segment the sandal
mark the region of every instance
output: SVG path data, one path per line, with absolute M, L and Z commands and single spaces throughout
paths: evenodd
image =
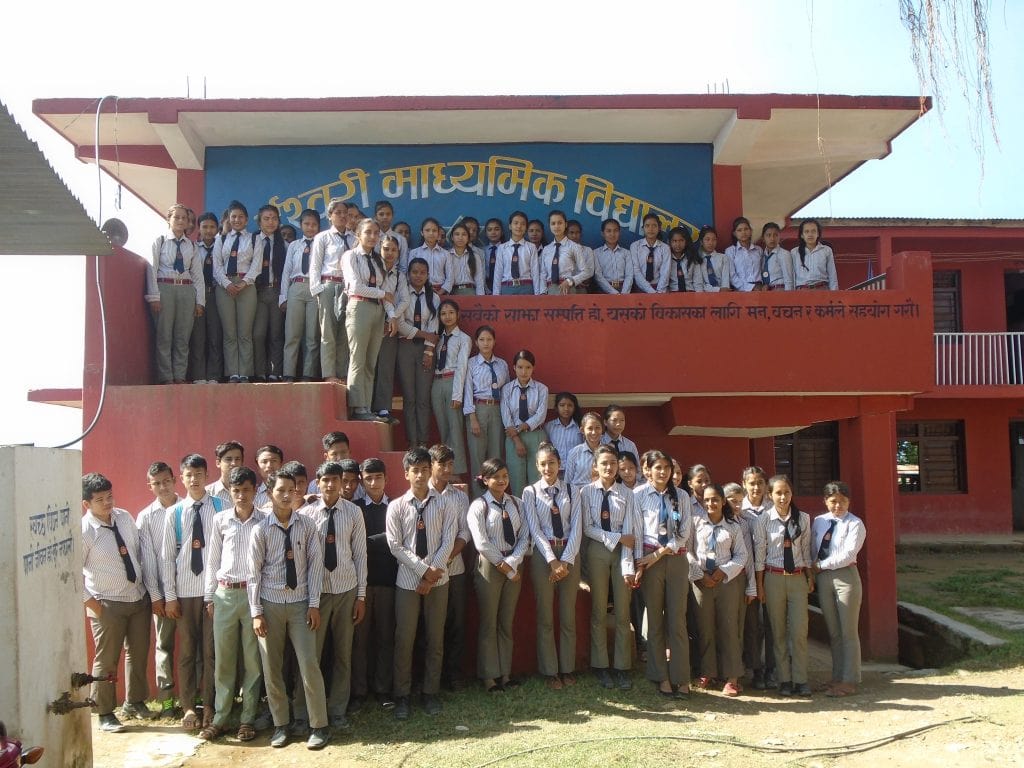
M 237 733 L 237 739 L 240 741 L 245 742 L 253 740 L 256 735 L 255 730 L 253 725 L 248 723 L 241 723 Z
M 707 690 L 711 683 L 711 678 L 708 676 L 700 676 L 697 680 L 697 687 L 702 690 Z
M 199 726 L 199 721 L 197 715 L 194 710 L 189 710 L 184 716 L 181 722 L 181 725 L 184 730 L 191 731 L 195 731 Z
M 202 728 L 197 735 L 200 740 L 207 741 L 211 741 L 217 738 L 222 732 L 218 726 L 211 724 Z

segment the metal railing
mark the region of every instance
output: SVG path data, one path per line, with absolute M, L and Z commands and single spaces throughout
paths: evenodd
M 1024 332 L 975 333 L 935 333 L 935 350 L 936 384 L 941 386 L 1024 386 Z
M 886 290 L 886 272 L 879 275 L 857 284 L 850 286 L 849 290 Z

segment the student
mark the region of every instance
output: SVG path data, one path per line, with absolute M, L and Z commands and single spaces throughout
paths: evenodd
M 633 493 L 642 528 L 642 558 L 637 561 L 637 574 L 647 612 L 647 678 L 657 685 L 660 694 L 669 698 L 682 699 L 688 697 L 690 666 L 686 613 L 688 593 L 688 569 L 686 557 L 693 544 L 692 518 L 689 514 L 684 493 L 673 484 L 671 459 L 659 450 L 649 455 L 651 481 L 638 487 Z M 635 622 L 634 630 L 639 637 L 641 626 Z M 671 658 L 666 662 L 666 650 Z
M 565 470 L 565 480 L 574 492 L 581 492 L 583 487 L 590 484 L 593 480 L 592 476 L 593 472 L 595 453 L 601 442 L 604 426 L 601 418 L 597 413 L 589 412 L 581 417 L 581 431 L 585 441 L 570 451 Z
M 430 487 L 440 494 L 442 502 L 453 508 L 457 515 L 457 532 L 447 566 L 449 580 L 444 639 L 444 654 L 442 668 L 442 684 L 449 690 L 460 690 L 463 686 L 463 667 L 465 643 L 465 614 L 467 590 L 463 550 L 471 538 L 467 515 L 470 502 L 468 495 L 451 483 L 456 459 L 455 453 L 448 445 L 436 444 L 429 449 L 431 460 Z
M 643 227 L 644 237 L 630 244 L 631 261 L 633 270 L 633 293 L 663 293 L 667 291 L 671 257 L 669 248 L 661 239 L 661 220 L 655 213 L 647 213 L 643 219 Z
M 351 690 L 352 653 L 354 629 L 365 617 L 367 575 L 367 543 L 363 512 L 358 506 L 341 496 L 343 469 L 341 464 L 326 461 L 316 472 L 321 497 L 300 511 L 315 523 L 322 552 L 323 580 L 320 598 L 320 622 L 316 632 L 316 658 L 322 665 L 326 640 L 330 637 L 332 663 L 327 703 L 330 726 L 336 729 L 348 727 L 347 713 Z M 295 721 L 304 721 L 308 718 L 304 694 L 296 688 L 294 708 Z
M 743 652 L 745 667 L 752 670 L 752 687 L 757 690 L 777 687 L 773 641 L 766 607 L 759 599 L 747 603 L 743 626 Z M 741 503 L 742 517 L 748 525 L 752 537 L 759 518 L 773 508 L 772 500 L 766 492 L 768 476 L 761 467 L 753 465 L 743 469 L 742 480 L 745 497 Z M 750 559 L 752 572 L 754 568 L 754 549 L 751 541 Z
M 460 295 L 484 295 L 485 271 L 479 256 L 472 245 L 468 229 L 463 222 L 452 227 L 450 235 L 452 242 L 452 247 L 449 253 L 449 262 L 446 269 L 449 281 L 449 293 Z
M 603 416 L 604 433 L 600 443 L 609 445 L 614 449 L 617 455 L 629 451 L 635 458 L 640 453 L 635 443 L 623 435 L 626 424 L 626 417 L 624 409 L 616 404 L 610 404 L 604 409 Z
M 482 250 L 479 249 L 480 244 L 479 235 L 480 227 L 478 219 L 472 216 L 466 216 L 461 219 L 460 223 L 466 227 L 469 238 L 469 246 L 476 252 L 478 256 L 482 256 Z
M 398 269 L 404 273 L 408 263 L 408 259 L 410 235 L 408 225 L 404 224 L 404 232 L 398 232 L 398 225 L 393 226 L 394 212 L 393 206 L 388 200 L 381 200 L 374 203 L 374 218 L 381 232 L 381 237 L 390 236 L 397 242 L 399 250 Z
M 487 244 L 484 252 L 485 274 L 485 290 L 488 295 L 493 293 L 495 267 L 497 260 L 497 253 L 504 239 L 504 227 L 500 219 L 492 218 L 485 223 L 485 235 L 487 239 Z
M 438 315 L 441 326 L 440 333 L 433 358 L 434 362 L 434 379 L 431 392 L 431 402 L 441 441 L 451 447 L 455 455 L 454 474 L 459 476 L 465 473 L 467 468 L 465 445 L 464 441 L 465 427 L 463 409 L 463 402 L 471 339 L 458 327 L 459 309 L 457 302 L 447 298 L 439 304 Z
M 257 467 L 262 478 L 256 491 L 254 502 L 256 508 L 265 511 L 269 511 L 270 495 L 272 488 L 272 477 L 282 466 L 284 459 L 283 451 L 277 445 L 270 444 L 257 448 L 256 457 Z
M 631 592 L 630 601 L 630 621 L 634 629 L 634 638 L 638 661 L 647 662 L 647 637 L 644 631 L 644 617 L 646 610 L 645 595 L 641 589 L 635 589 Z M 638 476 L 639 463 L 637 458 L 631 451 L 622 451 L 618 458 L 619 481 L 626 489 L 635 493 L 643 484 L 642 480 Z
M 740 525 L 746 554 L 743 577 L 745 582 L 744 595 L 737 602 L 737 620 L 742 665 L 745 672 L 748 667 L 746 645 L 746 618 L 749 605 L 759 605 L 757 599 L 754 563 L 753 530 L 753 522 L 743 515 L 744 488 L 738 483 L 730 481 L 722 486 L 726 501 L 734 519 Z M 762 687 L 763 685 L 763 666 L 762 669 Z
M 357 499 L 362 496 L 362 487 L 360 481 L 360 465 L 353 459 L 343 459 L 337 463 L 341 468 L 341 477 L 340 492 L 343 499 L 350 502 L 355 503 Z
M 478 674 L 488 692 L 499 692 L 519 684 L 511 678 L 513 643 L 512 626 L 521 586 L 521 568 L 530 542 L 528 525 L 523 513 L 523 503 L 507 492 L 509 488 L 509 471 L 504 461 L 489 457 L 483 464 L 477 483 L 487 491 L 470 505 L 468 516 L 469 529 L 478 553 L 478 560 L 474 580 L 479 612 L 477 653 L 478 657 Z
M 775 475 L 767 482 L 774 508 L 760 516 L 754 531 L 755 561 L 758 599 L 767 606 L 779 678 L 779 694 L 783 696 L 811 696 L 807 673 L 807 611 L 808 595 L 815 587 L 812 573 L 810 517 L 792 503 L 792 487 L 787 475 Z
M 223 353 L 223 331 L 217 310 L 216 291 L 217 285 L 213 276 L 213 257 L 219 226 L 215 213 L 205 212 L 198 217 L 199 238 L 196 244 L 198 255 L 202 262 L 204 293 L 203 313 L 195 316 L 189 347 L 189 375 L 194 384 L 217 383 L 223 375 L 224 364 Z
M 556 416 L 545 424 L 545 432 L 548 440 L 557 450 L 560 457 L 568 457 L 573 449 L 584 442 L 584 438 L 580 426 L 582 415 L 578 400 L 572 392 L 559 392 L 554 399 L 554 404 Z M 564 476 L 564 472 L 560 470 L 560 476 Z
M 167 210 L 168 232 L 159 236 L 152 245 L 152 253 L 147 272 L 146 300 L 156 323 L 156 358 L 157 380 L 160 384 L 185 383 L 189 354 L 189 345 L 195 318 L 202 316 L 206 298 L 202 261 L 195 244 L 184 235 L 188 219 L 186 206 L 176 204 Z
M 799 245 L 790 252 L 794 278 L 795 289 L 819 289 L 838 290 L 838 281 L 832 247 L 821 240 L 823 231 L 819 222 L 813 219 L 808 219 L 801 222 L 799 228 Z
M 284 381 L 295 381 L 297 377 L 298 357 L 301 341 L 303 353 L 302 381 L 312 381 L 319 365 L 318 320 L 318 310 L 317 301 L 310 292 L 310 271 L 313 243 L 320 230 L 320 215 L 316 210 L 306 209 L 299 215 L 303 238 L 296 240 L 289 245 L 287 255 L 280 282 L 279 306 L 285 314 L 285 338 L 282 373 Z
M 285 318 L 279 307 L 278 299 L 281 292 L 282 278 L 287 252 L 287 246 L 280 234 L 280 215 L 277 207 L 267 204 L 259 209 L 257 222 L 260 230 L 253 245 L 255 257 L 261 264 L 256 280 L 257 302 L 253 334 L 255 380 L 261 382 L 276 382 L 281 380 L 283 365 L 284 328 Z
M 762 229 L 763 255 L 761 269 L 761 285 L 760 290 L 792 290 L 794 286 L 793 263 L 790 252 L 780 246 L 781 231 L 779 225 L 774 222 L 767 222 Z
M 230 493 L 229 478 L 232 470 L 243 465 L 244 461 L 244 447 L 236 441 L 227 441 L 216 446 L 215 451 L 216 462 L 220 475 L 218 479 L 206 486 L 205 490 L 209 495 L 221 498 L 222 507 L 226 507 L 234 503 Z
M 399 563 L 395 594 L 394 717 L 402 722 L 410 717 L 409 697 L 412 683 L 412 656 L 420 615 L 423 614 L 426 645 L 422 691 L 424 710 L 431 715 L 439 714 L 442 708 L 439 694 L 443 657 L 443 642 L 448 594 L 448 563 L 457 532 L 457 511 L 429 486 L 432 460 L 426 448 L 415 447 L 409 450 L 402 459 L 409 489 L 401 498 L 391 501 L 387 509 L 386 534 L 389 548 Z
M 407 277 L 408 285 L 396 309 L 399 338 L 397 361 L 398 378 L 403 400 L 403 420 L 409 447 L 426 444 L 428 438 L 435 351 L 438 323 L 437 300 L 428 282 L 429 267 L 424 259 L 416 258 L 410 260 Z
M 729 261 L 732 289 L 739 291 L 748 291 L 756 290 L 763 286 L 761 270 L 764 255 L 760 247 L 752 243 L 753 232 L 750 222 L 747 218 L 741 216 L 734 219 L 732 230 L 733 243 L 725 250 L 725 255 Z
M 502 420 L 505 428 L 506 438 L 505 452 L 509 463 L 509 473 L 513 489 L 521 490 L 538 479 L 536 464 L 536 451 L 545 436 L 543 428 L 547 411 L 548 388 L 543 384 L 532 379 L 536 359 L 531 351 L 523 349 L 517 352 L 513 358 L 513 368 L 517 378 L 507 383 L 502 390 L 501 405 Z
M 691 513 L 696 517 L 706 518 L 707 514 L 703 505 L 704 489 L 712 483 L 710 472 L 704 464 L 694 464 L 687 470 L 686 479 L 686 486 L 690 493 Z
M 232 470 L 229 480 L 234 505 L 215 514 L 210 539 L 204 598 L 207 613 L 213 623 L 214 647 L 214 672 L 216 691 L 216 711 L 211 722 L 199 732 L 198 738 L 208 741 L 216 738 L 225 730 L 239 686 L 242 691 L 242 709 L 237 737 L 241 742 L 255 739 L 254 726 L 259 699 L 262 674 L 257 640 L 253 633 L 246 590 L 249 577 L 248 556 L 253 532 L 265 515 L 253 505 L 256 489 L 256 473 L 245 466 Z M 243 678 L 238 680 L 238 652 L 241 646 Z
M 254 632 L 257 636 L 264 673 L 268 700 L 275 728 L 269 744 L 276 749 L 285 746 L 288 740 L 289 706 L 282 673 L 287 638 L 293 647 L 312 729 L 306 747 L 313 750 L 326 746 L 329 735 L 324 685 L 316 654 L 316 632 L 320 624 L 320 603 L 324 571 L 323 553 L 315 522 L 311 518 L 294 512 L 291 505 L 292 495 L 298 492 L 293 475 L 280 469 L 273 478 L 272 511 L 257 526 L 253 534 L 248 557 L 248 598 Z
M 355 203 L 348 202 L 344 203 L 345 211 L 345 234 L 351 247 L 355 245 L 356 241 L 356 230 L 358 223 L 368 216 L 359 209 Z
M 148 486 L 155 497 L 154 501 L 140 511 L 136 517 L 146 589 L 150 597 L 155 626 L 155 668 L 158 697 L 166 714 L 170 714 L 174 708 L 174 679 L 173 668 L 176 622 L 165 615 L 162 570 L 160 566 L 166 513 L 181 500 L 175 491 L 175 479 L 172 468 L 164 462 L 158 461 L 151 464 L 147 473 Z
M 145 575 L 138 531 L 129 512 L 114 507 L 111 481 L 99 473 L 90 473 L 82 477 L 83 518 L 82 525 L 83 600 L 90 623 L 95 648 L 91 674 L 96 679 L 117 676 L 122 646 L 126 648 L 125 668 L 127 715 L 147 719 L 158 716 L 147 708 L 146 662 L 150 638 L 149 607 L 144 586 Z M 98 681 L 93 684 L 91 694 L 98 712 L 100 730 L 109 733 L 120 733 L 125 729 L 114 713 L 116 692 L 114 682 Z
M 398 240 L 392 235 L 382 235 L 380 243 L 380 251 L 383 264 L 383 275 L 381 287 L 385 292 L 395 296 L 395 305 L 385 305 L 385 332 L 376 361 L 373 394 L 371 400 L 370 410 L 381 419 L 397 425 L 397 419 L 392 419 L 390 411 L 394 390 L 394 384 L 397 360 L 398 338 L 397 306 L 401 301 L 401 291 L 407 286 L 407 282 L 399 271 L 398 262 L 400 253 Z
M 542 221 L 538 219 L 533 219 L 528 221 L 527 226 L 527 232 L 526 237 L 529 242 L 533 244 L 538 254 L 538 256 L 547 244 L 544 234 L 544 225 Z
M 384 462 L 378 458 L 365 459 L 360 467 L 363 495 L 356 503 L 361 508 L 366 536 L 367 568 L 367 580 L 364 619 L 355 626 L 352 651 L 352 695 L 349 702 L 350 713 L 360 709 L 371 687 L 381 705 L 386 708 L 394 707 L 392 692 L 393 677 L 395 621 L 395 588 L 398 564 L 387 543 L 386 530 L 386 513 L 390 500 L 385 493 L 386 469 Z
M 643 484 L 639 470 L 640 465 L 637 456 L 630 451 L 624 451 L 619 454 L 619 481 L 628 489 L 632 491 Z
M 320 334 L 320 359 L 324 381 L 331 383 L 340 383 L 347 375 L 349 364 L 349 352 L 344 323 L 344 283 L 342 256 L 355 245 L 355 238 L 346 233 L 348 210 L 344 201 L 339 198 L 333 198 L 328 205 L 328 218 L 331 224 L 330 228 L 317 234 L 313 241 L 309 274 L 310 294 L 317 299 Z
M 619 244 L 621 229 L 617 219 L 605 219 L 602 224 L 602 236 L 605 243 L 594 251 L 595 271 L 594 278 L 598 288 L 605 294 L 627 294 L 631 292 L 633 284 L 633 265 L 630 251 Z
M 486 457 L 502 457 L 504 427 L 501 416 L 500 401 L 502 388 L 509 380 L 509 368 L 505 361 L 493 354 L 497 334 L 490 325 L 482 325 L 477 328 L 475 335 L 478 354 L 468 360 L 463 401 L 463 412 L 468 418 L 468 451 L 472 476 L 477 476 Z
M 409 224 L 403 220 L 394 224 L 391 231 L 387 233 L 390 234 L 392 232 L 401 236 L 407 244 L 411 241 L 411 228 Z
M 697 244 L 690 242 L 689 229 L 684 229 L 686 241 L 691 243 L 685 251 L 682 265 L 683 273 L 682 277 L 685 283 L 685 290 L 695 292 L 708 292 L 711 287 L 708 283 L 708 274 L 703 257 Z
M 697 686 L 706 690 L 714 679 L 726 679 L 722 693 L 730 697 L 738 696 L 741 691 L 738 681 L 743 672 L 738 621 L 738 607 L 742 600 L 746 581 L 742 576 L 747 558 L 742 529 L 725 500 L 721 486 L 712 484 L 705 487 L 703 499 L 708 518 L 694 517 L 694 545 L 689 553 L 690 573 L 697 610 L 697 629 L 700 652 L 700 675 Z
M 535 285 L 539 279 L 539 262 L 535 245 L 524 239 L 528 220 L 526 214 L 520 211 L 514 211 L 508 219 L 510 235 L 510 239 L 501 245 L 497 251 L 493 277 L 492 295 L 533 295 Z
M 668 292 L 697 291 L 695 281 L 687 279 L 687 269 L 694 247 L 689 227 L 675 227 L 669 231 L 668 237 L 671 260 L 669 264 L 669 277 Z
M 223 331 L 225 372 L 232 383 L 247 382 L 254 373 L 253 331 L 257 306 L 257 294 L 254 286 L 261 269 L 261 260 L 254 257 L 253 244 L 257 235 L 247 232 L 248 212 L 244 205 L 236 200 L 228 205 L 228 221 L 231 231 L 217 240 L 213 256 L 213 277 L 219 287 L 217 291 L 217 303 Z
M 566 217 L 563 211 L 555 210 L 550 213 L 548 218 L 553 240 L 539 251 L 539 280 L 535 285 L 535 294 L 540 295 L 565 295 L 577 292 L 577 287 L 586 277 L 582 262 L 582 253 L 578 245 L 566 236 Z
M 588 578 L 591 590 L 591 664 L 599 684 L 606 688 L 618 687 L 626 691 L 633 686 L 630 679 L 631 657 L 629 642 L 629 612 L 630 592 L 635 586 L 635 561 L 643 557 L 638 534 L 643 530 L 633 494 L 617 481 L 618 459 L 613 449 L 607 446 L 600 446 L 595 450 L 594 463 L 599 478 L 583 488 L 580 494 L 581 512 L 585 534 L 589 540 L 585 554 Z M 614 682 L 609 670 L 606 624 L 609 584 L 614 605 L 615 636 L 613 661 L 615 672 Z
M 705 292 L 719 292 L 732 290 L 731 285 L 731 267 L 730 262 L 724 254 L 717 252 L 718 235 L 714 227 L 706 225 L 699 231 L 697 252 L 702 262 L 702 276 Z
M 595 259 L 593 249 L 582 242 L 582 224 L 576 220 L 568 220 L 566 227 L 566 234 L 569 240 L 575 243 L 580 248 L 580 268 L 579 281 L 576 286 L 576 293 L 589 293 L 595 272 Z
M 178 680 L 181 706 L 184 711 L 182 726 L 187 731 L 196 731 L 201 727 L 195 711 L 197 691 L 201 694 L 203 705 L 202 728 L 212 724 L 215 705 L 213 622 L 205 609 L 204 602 L 210 542 L 213 535 L 214 515 L 229 506 L 219 497 L 211 496 L 204 487 L 207 479 L 207 461 L 197 453 L 182 458 L 180 469 L 186 496 L 169 512 L 165 522 L 161 554 L 166 616 L 177 620 Z
M 295 476 L 296 487 L 301 490 L 292 496 L 292 505 L 293 511 L 298 511 L 308 504 L 315 502 L 319 497 L 318 495 L 307 500 L 306 496 L 301 492 L 302 489 L 307 487 L 309 480 L 309 475 L 305 465 L 295 460 L 291 460 L 281 465 L 280 469 L 292 474 Z M 316 484 L 315 476 L 312 482 Z
M 440 233 L 440 225 L 436 218 L 428 217 L 421 223 L 421 231 L 422 245 L 409 251 L 409 261 L 418 258 L 424 260 L 428 266 L 429 281 L 434 292 L 442 297 L 449 293 L 452 283 L 451 275 L 449 271 L 451 266 L 448 252 L 439 241 Z
M 282 239 L 286 245 L 289 245 L 296 240 L 298 236 L 298 232 L 292 224 L 285 224 L 280 227 L 280 232 Z
M 325 434 L 320 441 L 323 451 L 322 457 L 324 462 L 340 462 L 351 457 L 351 448 L 349 439 L 346 433 L 339 431 L 332 431 Z M 309 482 L 306 492 L 308 494 L 319 494 L 319 485 L 315 478 Z
M 861 678 L 861 655 L 858 625 L 862 596 L 862 587 L 857 566 L 857 557 L 865 542 L 866 532 L 862 520 L 849 511 L 851 491 L 846 483 L 836 480 L 825 485 L 823 495 L 827 512 L 815 518 L 811 529 L 814 558 L 813 570 L 818 594 L 818 601 L 829 635 L 832 663 L 832 673 L 826 694 L 831 697 L 844 697 L 855 693 Z
M 582 541 L 579 493 L 574 494 L 569 486 L 559 479 L 561 468 L 559 450 L 546 441 L 537 450 L 537 465 L 541 478 L 523 491 L 522 504 L 534 546 L 531 562 L 531 577 L 536 603 L 537 655 L 538 669 L 545 678 L 547 686 L 555 691 L 575 683 L 576 633 L 576 604 L 581 572 L 577 559 Z M 559 607 L 558 612 L 559 637 L 557 651 L 553 623 L 554 599 L 557 590 Z

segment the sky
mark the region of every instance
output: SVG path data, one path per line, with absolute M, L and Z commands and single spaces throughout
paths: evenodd
M 118 216 L 129 225 L 129 249 L 142 252 L 165 227 L 159 217 L 105 175 L 100 190 L 95 167 L 75 160 L 71 146 L 31 114 L 32 99 L 62 97 L 203 97 L 209 98 L 422 95 L 694 93 L 807 93 L 918 96 L 921 91 L 911 59 L 910 37 L 899 18 L 899 1 L 727 0 L 698 4 L 659 0 L 634 13 L 632 4 L 602 0 L 521 0 L 517 3 L 440 0 L 430 3 L 393 2 L 390 18 L 369 18 L 359 5 L 297 4 L 245 3 L 206 2 L 195 15 L 186 6 L 109 0 L 89 6 L 60 0 L 46 3 L 45 46 L 36 34 L 11 35 L 0 50 L 0 97 L 94 219 Z M 1017 177 L 1024 166 L 1024 56 L 1018 42 L 1024 23 L 1024 3 L 996 0 L 990 4 L 989 31 L 998 145 L 952 78 L 945 86 L 946 110 L 925 115 L 894 141 L 890 157 L 869 162 L 798 213 L 803 215 L 857 217 L 1024 218 Z M 29 288 L 39 280 L 39 264 L 8 256 L 0 312 L 5 327 L 32 328 L 32 336 L 16 343 L 12 364 L 0 379 L 0 443 L 60 444 L 77 437 L 82 425 L 81 411 L 26 402 L 28 389 L 81 386 L 85 288 L 82 256 L 45 257 L 45 300 Z M 4 10 L 7 29 L 32 30 L 40 25 L 40 4 L 18 3 Z M 249 45 L 227 43 L 223 28 Z

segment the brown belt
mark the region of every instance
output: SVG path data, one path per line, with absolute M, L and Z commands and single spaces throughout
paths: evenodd
M 247 588 L 247 581 L 235 582 L 230 582 L 222 580 L 218 580 L 218 584 L 226 589 L 243 589 Z
M 803 574 L 802 570 L 799 569 L 791 573 L 784 570 L 784 568 L 779 568 L 771 566 L 766 565 L 764 570 L 770 573 L 787 576 L 802 576 Z
M 170 284 L 179 285 L 191 285 L 193 281 L 189 278 L 166 278 L 158 277 L 157 280 L 158 283 Z

